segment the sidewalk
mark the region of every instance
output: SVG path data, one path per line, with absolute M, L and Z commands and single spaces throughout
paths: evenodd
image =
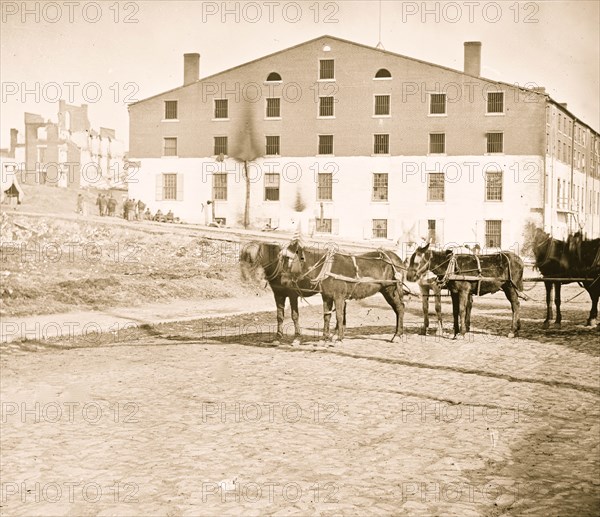
M 49 338 L 112 332 L 115 333 L 147 324 L 154 324 L 231 316 L 253 312 L 275 312 L 276 308 L 272 293 L 269 291 L 257 297 L 181 300 L 130 307 L 113 308 L 100 311 L 85 311 L 22 317 L 2 316 L 0 323 L 0 340 L 2 344 L 21 339 L 40 340 Z M 317 305 L 321 303 L 320 297 L 306 299 L 309 305 Z M 286 305 L 286 313 L 289 318 L 289 301 Z M 300 310 L 306 303 L 300 300 Z

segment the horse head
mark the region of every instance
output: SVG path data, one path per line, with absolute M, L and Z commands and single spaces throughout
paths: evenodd
M 295 240 L 283 248 L 280 255 L 282 260 L 282 272 L 281 277 L 282 285 L 289 286 L 302 275 L 306 268 L 306 260 L 304 247 L 299 240 Z
M 429 250 L 430 242 L 425 245 L 417 248 L 410 258 L 406 277 L 407 281 L 414 282 L 418 281 L 425 273 L 429 268 L 431 257 L 431 253 Z

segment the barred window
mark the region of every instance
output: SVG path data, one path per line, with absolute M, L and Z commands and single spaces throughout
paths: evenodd
M 372 197 L 373 201 L 388 201 L 388 173 L 373 173 L 373 195 Z
M 502 201 L 503 191 L 503 172 L 486 172 L 486 201 Z
M 387 219 L 372 219 L 372 232 L 373 238 L 382 238 L 387 239 Z
M 332 184 L 333 182 L 332 177 L 332 173 L 318 173 L 317 200 L 332 200 Z
M 487 136 L 487 153 L 503 153 L 503 133 L 494 133 L 487 133 L 486 138 Z
M 436 233 L 436 220 L 428 220 L 428 241 L 434 244 L 437 242 Z
M 493 92 L 487 94 L 487 113 L 504 113 L 504 92 Z
M 163 193 L 162 200 L 177 200 L 177 173 L 163 173 Z
M 427 201 L 445 201 L 445 182 L 444 173 L 428 173 L 428 194 Z
M 374 134 L 374 154 L 389 154 L 389 134 Z
M 265 201 L 279 201 L 280 193 L 280 175 L 277 173 L 265 173 Z
M 280 136 L 266 136 L 266 155 L 280 155 Z
M 219 154 L 228 155 L 228 136 L 220 136 L 218 137 L 214 137 L 214 155 L 221 155 Z
M 429 135 L 430 139 L 429 152 L 432 154 L 441 154 L 445 153 L 445 133 L 433 133 Z
M 227 173 L 214 173 L 213 176 L 212 186 L 213 188 L 213 200 L 227 200 Z
M 334 79 L 334 59 L 324 59 L 320 61 L 319 79 Z
M 317 218 L 316 221 L 315 228 L 316 232 L 321 233 L 332 233 L 332 219 L 330 218 Z
M 329 96 L 327 97 L 319 97 L 320 102 L 319 105 L 319 116 L 324 117 L 330 117 L 334 116 L 334 97 Z
M 215 119 L 224 118 L 228 118 L 228 99 L 215 99 L 215 106 L 214 117 Z
M 374 115 L 390 115 L 390 95 L 375 95 L 375 104 Z
M 485 244 L 486 248 L 497 247 L 497 248 L 501 247 L 501 220 L 485 220 L 486 225 Z
M 267 98 L 266 117 L 270 118 L 277 117 L 281 117 L 280 104 L 280 98 Z
M 178 102 L 176 101 L 165 101 L 165 116 L 164 118 L 169 120 L 172 119 L 176 119 L 178 118 L 177 113 L 177 108 Z
M 319 135 L 319 140 L 318 155 L 324 155 L 333 154 L 333 135 Z
M 430 94 L 430 114 L 446 114 L 446 94 Z
M 177 156 L 177 138 L 170 137 L 168 138 L 164 138 L 163 155 L 164 156 Z

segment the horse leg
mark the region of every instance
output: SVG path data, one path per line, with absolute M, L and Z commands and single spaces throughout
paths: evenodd
M 598 322 L 597 323 L 598 311 L 598 303 L 600 296 L 600 289 L 597 288 L 593 293 L 592 290 L 588 288 L 588 292 L 590 296 L 592 303 L 590 312 L 589 317 L 586 323 L 586 326 L 595 326 Z
M 560 329 L 561 325 L 562 315 L 560 310 L 561 304 L 561 290 L 562 284 L 559 282 L 555 282 L 555 298 L 556 314 L 555 327 Z
M 433 287 L 435 299 L 435 309 L 437 317 L 438 323 L 437 331 L 438 335 L 442 336 L 443 334 L 442 312 L 441 299 L 441 288 L 437 285 Z
M 459 292 L 459 306 L 460 328 L 460 333 L 462 337 L 467 333 L 466 317 L 468 301 L 470 294 L 467 289 L 461 289 Z
M 430 287 L 426 285 L 422 285 L 420 286 L 422 301 L 423 321 L 423 325 L 420 331 L 420 335 L 427 335 L 427 331 L 429 326 L 429 299 Z
M 511 285 L 506 284 L 502 287 L 505 294 L 511 305 L 512 313 L 512 319 L 511 330 L 508 335 L 509 338 L 517 337 L 520 329 L 520 303 L 516 289 Z
M 468 295 L 466 307 L 466 315 L 465 319 L 466 325 L 466 331 L 468 332 L 470 331 L 471 313 L 473 301 L 473 295 L 474 294 L 470 293 Z
M 337 341 L 342 342 L 344 337 L 345 327 L 345 319 L 344 317 L 346 309 L 346 300 L 341 296 L 337 296 L 335 299 L 336 312 L 337 330 Z
M 553 282 L 545 281 L 544 284 L 546 292 L 546 318 L 542 326 L 543 329 L 548 329 L 551 321 L 553 317 L 552 310 L 552 296 Z
M 452 304 L 453 312 L 454 334 L 454 340 L 459 333 L 460 328 L 459 325 L 459 292 L 451 292 Z
M 395 287 L 386 287 L 380 291 L 388 303 L 393 309 L 396 315 L 396 328 L 395 333 L 391 339 L 391 342 L 398 342 L 403 334 L 403 329 L 404 309 L 405 307 L 403 299 L 400 293 L 403 292 Z
M 279 293 L 274 293 L 275 300 L 277 309 L 277 330 L 276 337 L 273 344 L 279 344 L 283 337 L 283 325 L 285 310 L 285 306 L 286 296 Z
M 325 341 L 329 341 L 331 337 L 330 334 L 330 324 L 331 316 L 333 309 L 333 298 L 328 297 L 322 294 L 323 304 L 323 318 L 324 322 L 323 339 Z
M 294 338 L 292 342 L 292 346 L 301 344 L 301 331 L 299 323 L 298 296 L 293 295 L 289 297 L 290 301 L 291 313 L 295 331 Z

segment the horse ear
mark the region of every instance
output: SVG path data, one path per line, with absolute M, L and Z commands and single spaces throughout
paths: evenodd
M 422 252 L 426 252 L 429 248 L 430 246 L 430 242 L 428 242 L 423 246 L 418 249 Z
M 453 250 L 450 249 L 446 249 L 445 251 L 445 255 L 448 256 L 452 255 L 453 254 Z

